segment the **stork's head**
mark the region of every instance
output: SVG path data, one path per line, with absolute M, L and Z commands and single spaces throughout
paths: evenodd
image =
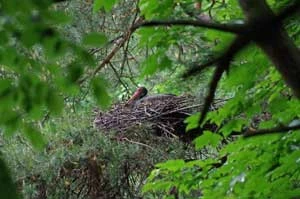
M 142 98 L 147 95 L 147 91 L 148 92 L 146 88 L 144 87 L 139 87 L 135 92 L 132 97 L 128 100 L 126 104 L 129 105 Z
M 140 99 L 147 95 L 148 92 L 146 88 L 144 87 L 139 87 L 134 94 L 135 95 L 137 95 L 138 99 Z

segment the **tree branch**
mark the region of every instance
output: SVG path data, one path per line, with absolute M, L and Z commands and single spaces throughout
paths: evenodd
M 104 59 L 94 70 L 93 72 L 88 75 L 87 75 L 78 81 L 79 84 L 81 84 L 83 83 L 90 78 L 92 78 L 104 67 L 109 63 L 114 56 L 126 42 L 127 41 L 129 40 L 133 32 L 133 31 L 132 27 L 128 29 L 128 31 L 124 34 L 122 38 L 120 38 L 116 44 L 116 45 L 111 51 Z M 138 19 L 134 24 L 139 24 L 140 23 Z M 134 26 L 136 25 L 132 25 Z
M 223 73 L 227 68 L 229 65 L 229 61 L 227 65 L 227 63 L 224 63 L 224 65 L 219 64 L 215 71 L 212 79 L 209 86 L 209 91 L 205 99 L 204 105 L 203 107 L 199 121 L 199 124 L 200 126 L 203 122 L 206 116 L 209 111 L 211 105 L 214 99 L 216 88 L 217 90 L 217 86 L 221 78 Z
M 300 75 L 300 50 L 297 46 L 289 36 L 287 32 L 282 25 L 281 21 L 287 17 L 295 13 L 300 7 L 299 2 L 294 4 L 283 10 L 280 14 L 276 16 L 268 5 L 265 0 L 239 0 L 242 9 L 245 15 L 249 25 L 249 37 L 259 46 L 272 62 L 278 71 L 281 75 L 286 84 L 291 88 L 293 92 L 296 97 L 300 98 L 300 83 L 299 79 Z
M 249 137 L 263 135 L 277 133 L 282 133 L 292 130 L 299 130 L 300 128 L 300 124 L 292 126 L 279 126 L 274 128 L 266 129 L 254 130 L 250 130 L 246 131 L 243 135 L 245 137 Z
M 229 48 L 220 56 L 205 63 L 194 67 L 190 69 L 181 76 L 184 78 L 186 78 L 190 76 L 195 75 L 201 72 L 205 69 L 212 65 L 217 64 L 221 62 L 227 62 L 225 61 L 229 59 L 233 59 L 233 58 L 236 54 L 250 43 L 250 41 L 248 38 L 241 36 L 237 36 L 231 44 Z
M 205 69 L 214 64 L 215 64 L 221 60 L 222 60 L 227 56 L 227 52 L 224 53 L 224 54 L 203 64 L 197 65 L 190 69 L 181 76 L 185 78 L 186 78 L 192 75 L 195 75 L 201 72 Z M 272 21 L 267 23 L 268 27 L 270 23 L 278 23 L 285 19 L 286 18 L 296 13 L 300 8 L 300 0 L 299 2 L 292 5 L 284 9 L 277 15 L 272 20 Z M 258 32 L 254 32 L 256 33 L 251 33 L 253 38 L 254 37 L 256 37 L 252 35 L 258 34 Z M 260 28 L 255 28 L 258 29 Z M 237 52 L 239 51 L 238 49 Z M 242 33 L 244 33 L 243 31 Z
M 84 82 L 88 79 L 94 77 L 104 66 L 110 62 L 110 61 L 119 50 L 124 44 L 129 37 L 130 37 L 132 32 L 130 31 L 129 30 L 121 40 L 112 50 L 104 59 L 94 70 L 91 74 L 87 75 L 83 78 L 79 80 L 79 84 L 85 83 Z
M 180 26 L 190 26 L 208 28 L 237 34 L 241 34 L 245 33 L 245 25 L 241 24 L 223 24 L 205 21 L 203 20 L 174 20 L 164 21 L 154 20 L 152 21 L 146 21 L 136 25 L 136 26 L 131 27 L 135 30 L 138 28 L 142 27 L 161 26 L 171 26 L 175 25 Z
M 121 77 L 118 72 L 114 66 L 110 61 L 109 64 L 109 65 L 112 69 L 120 84 L 125 88 L 126 92 L 129 92 L 128 86 L 127 86 L 125 82 L 124 83 Z
M 276 21 L 281 21 L 294 14 L 298 14 L 299 16 L 300 5 L 300 1 L 297 1 L 297 2 L 285 8 L 276 15 L 275 20 Z
M 213 62 L 217 64 L 217 67 L 215 71 L 209 87 L 209 91 L 205 99 L 204 105 L 202 110 L 200 119 L 199 120 L 199 124 L 200 126 L 203 122 L 207 114 L 214 99 L 215 93 L 218 83 L 220 80 L 224 71 L 228 70 L 231 62 L 236 54 L 238 52 L 246 46 L 247 46 L 250 41 L 248 38 L 241 36 L 237 36 L 230 46 L 226 51 L 221 57 L 214 60 Z M 196 70 L 195 68 L 192 73 L 188 73 L 191 74 L 195 74 Z M 200 67 L 199 70 L 203 70 L 203 67 Z M 205 65 L 208 66 L 208 64 Z
M 185 20 L 155 21 L 149 21 L 143 22 L 132 27 L 134 32 L 138 27 L 157 26 L 168 26 L 177 25 L 201 27 L 213 29 L 237 34 L 238 35 L 224 54 L 206 63 L 193 68 L 184 74 L 183 77 L 187 77 L 198 73 L 209 66 L 215 64 L 217 67 L 209 86 L 209 91 L 207 95 L 199 122 L 200 126 L 202 124 L 208 112 L 215 95 L 215 91 L 224 71 L 228 70 L 230 63 L 236 54 L 246 46 L 253 40 L 268 55 L 287 83 L 293 90 L 296 96 L 300 97 L 300 84 L 299 79 L 300 73 L 299 62 L 300 64 L 299 51 L 295 45 L 288 37 L 281 25 L 281 21 L 298 11 L 300 6 L 299 1 L 285 9 L 277 15 L 275 15 L 266 3 L 265 0 L 239 0 L 240 4 L 246 16 L 247 21 L 246 25 L 234 24 L 221 24 L 198 20 L 199 21 Z M 270 133 L 273 130 L 283 130 L 276 128 L 275 129 L 263 130 L 258 131 L 258 134 Z M 296 127 L 282 128 L 285 131 Z M 283 54 L 289 55 L 285 58 L 281 58 Z M 249 136 L 247 133 L 245 136 Z
M 224 53 L 224 54 L 219 57 L 218 57 L 207 62 L 203 64 L 193 66 L 192 68 L 185 72 L 182 76 L 183 78 L 187 78 L 194 75 L 201 73 L 202 71 L 218 62 L 223 59 L 224 59 L 224 57 L 226 53 Z

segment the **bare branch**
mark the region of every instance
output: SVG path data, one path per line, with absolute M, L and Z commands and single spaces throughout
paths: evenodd
M 120 49 L 130 38 L 133 32 L 132 26 L 131 28 L 129 28 L 127 32 L 124 34 L 122 38 L 120 38 L 116 44 L 116 45 L 112 50 L 104 59 L 94 70 L 92 73 L 87 75 L 78 81 L 79 84 L 81 84 L 83 83 L 87 80 L 94 77 L 102 68 L 106 66 Z M 138 24 L 140 23 L 139 20 L 135 20 L 137 21 L 133 24 Z M 136 25 L 131 25 L 134 26 Z
M 202 110 L 200 119 L 199 120 L 199 124 L 200 126 L 203 122 L 206 116 L 209 111 L 209 109 L 214 99 L 216 88 L 217 90 L 217 86 L 221 78 L 223 73 L 227 68 L 229 65 L 229 61 L 228 64 L 224 63 L 224 65 L 219 64 L 215 71 L 212 79 L 210 83 L 209 90 L 209 92 L 205 99 L 204 106 Z
M 84 82 L 88 79 L 94 77 L 104 66 L 110 62 L 110 61 L 119 50 L 125 43 L 130 37 L 132 32 L 130 31 L 129 30 L 121 40 L 113 49 L 105 58 L 95 69 L 90 75 L 87 75 L 83 78 L 79 80 L 79 84 L 85 83 Z
M 139 142 L 131 140 L 125 137 L 122 137 L 121 139 L 122 141 L 126 141 L 130 143 L 136 144 L 141 146 L 146 147 L 152 150 L 154 150 L 156 149 L 146 144 Z
M 243 136 L 245 137 L 249 137 L 262 135 L 278 133 L 282 133 L 292 130 L 299 130 L 300 128 L 300 124 L 292 126 L 280 126 L 273 128 L 267 129 L 253 130 L 249 130 L 245 132 Z
M 220 80 L 224 71 L 228 70 L 229 68 L 230 63 L 236 54 L 236 53 L 242 49 L 249 43 L 249 39 L 245 38 L 247 37 L 238 36 L 232 43 L 224 55 L 220 58 L 216 60 L 217 68 L 215 71 L 209 87 L 209 92 L 205 100 L 204 105 L 199 122 L 200 126 L 203 122 L 205 118 L 214 99 L 215 93 L 218 83 Z
M 127 85 L 122 79 L 120 75 L 114 66 L 110 61 L 109 64 L 109 65 L 112 69 L 120 84 L 125 88 L 126 92 L 129 92 L 128 86 Z

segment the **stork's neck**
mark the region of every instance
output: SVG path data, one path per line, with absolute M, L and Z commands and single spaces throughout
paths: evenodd
M 147 89 L 144 87 L 139 87 L 135 92 L 132 97 L 128 100 L 126 104 L 128 105 L 132 104 L 138 100 L 146 96 L 147 94 Z

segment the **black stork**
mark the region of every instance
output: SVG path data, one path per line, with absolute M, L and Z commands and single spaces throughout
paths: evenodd
M 134 93 L 131 98 L 127 101 L 126 106 L 134 106 L 136 102 L 146 96 L 148 92 L 146 88 L 144 87 L 139 87 Z
M 134 93 L 131 98 L 127 101 L 126 106 L 134 107 L 135 106 L 138 104 L 143 103 L 147 103 L 147 102 L 151 103 L 155 103 L 155 101 L 162 101 L 167 100 L 171 98 L 176 97 L 176 95 L 170 94 L 160 94 L 148 96 L 146 96 L 148 92 L 146 88 L 144 87 L 139 87 Z

